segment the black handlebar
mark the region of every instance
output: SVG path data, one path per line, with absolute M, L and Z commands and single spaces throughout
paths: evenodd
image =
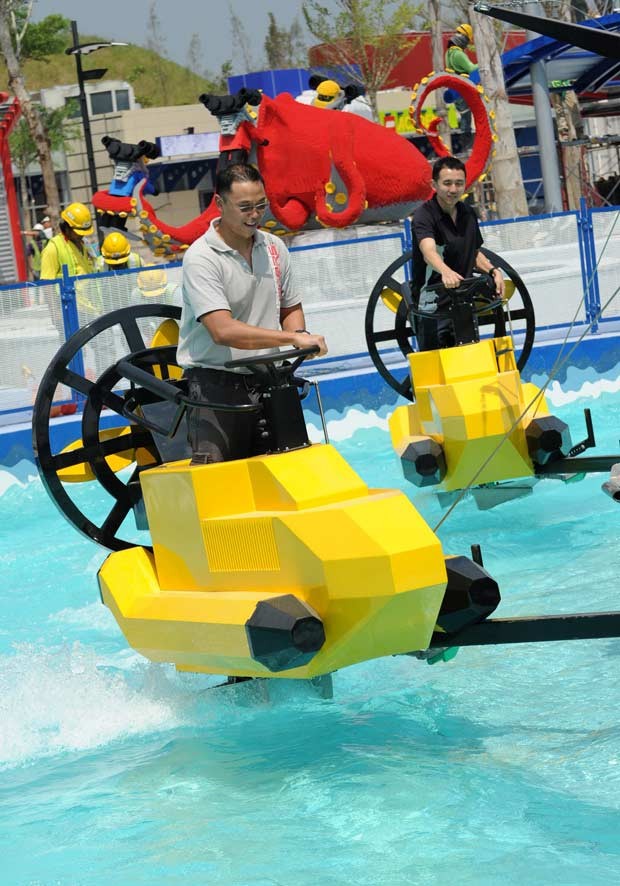
M 478 288 L 488 288 L 489 284 L 494 282 L 492 276 L 484 272 L 480 272 L 478 275 L 467 278 L 463 278 L 457 287 L 447 287 L 441 282 L 423 287 L 424 290 L 430 292 L 440 291 L 461 296 L 474 295 L 479 294 L 474 291 Z
M 296 368 L 305 358 L 318 353 L 320 349 L 315 345 L 310 347 L 302 349 L 293 349 L 269 354 L 246 357 L 231 361 L 225 362 L 225 368 L 230 369 L 240 367 L 247 367 L 267 365 L 280 361 L 292 359 L 296 362 L 292 365 Z M 292 369 L 292 367 L 287 367 L 287 369 Z

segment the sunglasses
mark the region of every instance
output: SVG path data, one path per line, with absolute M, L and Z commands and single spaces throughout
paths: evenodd
M 264 212 L 267 208 L 269 204 L 268 200 L 263 200 L 256 203 L 252 203 L 246 202 L 238 204 L 234 204 L 239 211 L 244 214 L 249 214 L 255 210 L 260 213 Z

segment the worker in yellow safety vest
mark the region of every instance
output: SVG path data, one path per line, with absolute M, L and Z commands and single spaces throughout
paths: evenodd
M 106 236 L 101 247 L 101 255 L 96 258 L 95 265 L 96 272 L 105 272 L 135 268 L 139 268 L 143 266 L 143 262 L 140 256 L 136 253 L 132 252 L 129 241 L 122 233 L 115 231 Z
M 69 275 L 74 276 L 94 273 L 94 256 L 91 247 L 86 238 L 93 234 L 94 229 L 89 209 L 83 203 L 73 202 L 60 212 L 60 232 L 51 238 L 43 250 L 41 256 L 41 264 L 40 281 L 55 280 L 63 278 L 63 267 L 67 267 Z M 61 298 L 57 292 L 49 292 L 48 301 L 52 320 L 58 331 L 64 335 Z M 95 312 L 86 293 L 87 287 L 76 285 L 76 294 L 79 308 L 85 308 L 89 320 Z M 81 316 L 79 321 L 83 323 L 85 318 Z
M 149 300 L 157 303 L 182 305 L 181 284 L 169 282 L 166 272 L 163 268 L 151 268 L 147 267 L 138 274 L 136 279 L 137 285 L 132 292 L 132 304 L 142 304 Z
M 63 275 L 62 267 L 66 266 L 71 276 L 93 273 L 94 269 L 93 255 L 84 239 L 93 234 L 93 224 L 89 210 L 84 204 L 75 202 L 71 204 L 61 211 L 60 233 L 52 237 L 44 248 L 41 258 L 41 280 L 60 279 Z
M 97 272 L 102 273 L 101 279 L 97 286 L 97 297 L 91 292 L 91 299 L 99 309 L 99 314 L 113 310 L 126 307 L 131 303 L 133 290 L 136 284 L 137 273 L 127 273 L 117 274 L 118 271 L 134 270 L 138 272 L 143 266 L 143 261 L 137 253 L 132 252 L 129 240 L 124 234 L 118 231 L 113 231 L 105 237 L 101 246 L 101 254 L 95 261 L 95 268 Z
M 26 244 L 26 252 L 29 278 L 32 282 L 40 280 L 41 263 L 41 257 L 42 251 L 47 244 L 42 223 L 36 223 L 32 230 L 26 230 L 21 233 L 27 237 Z

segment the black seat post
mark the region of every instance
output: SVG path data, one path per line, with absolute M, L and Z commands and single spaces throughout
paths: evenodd
M 452 316 L 452 320 L 456 343 L 457 345 L 478 342 L 480 338 L 478 321 L 472 296 L 464 296 L 451 293 L 451 304 L 449 310 Z

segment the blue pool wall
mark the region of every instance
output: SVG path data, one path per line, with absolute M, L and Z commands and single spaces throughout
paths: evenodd
M 578 391 L 587 383 L 595 384 L 603 379 L 615 381 L 620 377 L 620 335 L 589 336 L 578 344 L 567 362 L 561 362 L 557 368 L 558 355 L 568 353 L 575 343 L 554 341 L 535 346 L 527 366 L 522 374 L 524 380 L 543 385 L 555 366 L 554 380 L 565 391 Z M 349 360 L 350 366 L 345 369 L 323 364 L 321 373 L 315 376 L 319 384 L 323 408 L 329 419 L 341 417 L 351 408 L 386 414 L 404 400 L 389 387 L 374 368 L 368 365 L 368 357 Z M 34 462 L 30 420 L 0 427 L 0 466 L 10 468 L 24 460 Z M 50 423 L 52 450 L 57 451 L 80 437 L 81 414 L 52 419 Z M 311 392 L 305 410 L 307 419 L 315 424 L 319 422 L 316 400 Z M 103 414 L 100 421 L 103 428 L 118 426 L 125 422 L 115 414 Z M 407 372 L 405 363 L 397 363 L 394 368 L 398 378 Z

